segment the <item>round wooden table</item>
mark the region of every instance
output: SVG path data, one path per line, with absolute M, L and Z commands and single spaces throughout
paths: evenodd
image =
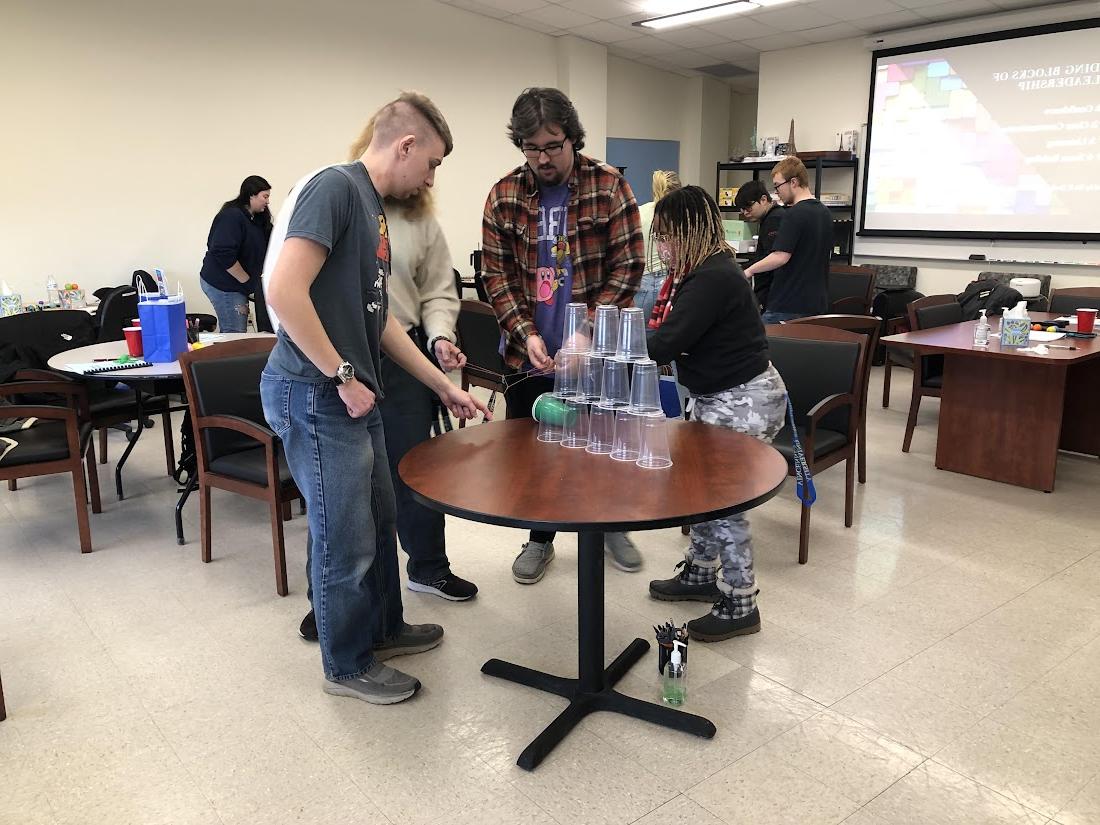
M 559 677 L 493 658 L 483 664 L 482 672 L 567 698 L 571 704 L 520 754 L 517 764 L 532 771 L 586 714 L 599 710 L 616 712 L 708 738 L 715 734 L 714 724 L 702 717 L 620 694 L 613 687 L 649 649 L 649 642 L 638 637 L 608 665 L 604 667 L 604 533 L 657 529 L 705 521 L 746 511 L 767 501 L 779 491 L 787 475 L 787 462 L 775 449 L 751 437 L 697 422 L 668 422 L 672 468 L 651 471 L 601 455 L 536 441 L 537 425 L 531 418 L 490 423 L 452 431 L 418 445 L 403 458 L 398 471 L 417 499 L 428 507 L 462 518 L 502 526 L 578 533 L 578 678 Z

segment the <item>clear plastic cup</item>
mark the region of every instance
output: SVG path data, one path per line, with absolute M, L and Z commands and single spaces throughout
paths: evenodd
M 558 398 L 565 399 L 577 399 L 580 394 L 580 383 L 582 360 L 582 354 L 559 350 L 554 359 L 554 382 L 553 395 Z
M 633 373 L 631 380 L 630 402 L 628 407 L 630 411 L 641 414 L 661 411 L 659 384 L 660 377 L 658 367 L 655 361 L 648 359 L 633 363 Z
M 619 310 L 617 306 L 613 305 L 600 305 L 596 307 L 593 323 L 592 352 L 599 355 L 609 356 L 615 354 L 618 343 L 619 319 Z
M 603 363 L 603 373 L 600 397 L 597 403 L 602 407 L 609 409 L 616 409 L 628 407 L 630 399 L 629 366 L 628 362 L 612 358 L 604 358 Z
M 624 409 L 615 410 L 615 425 L 612 449 L 610 456 L 613 460 L 628 462 L 635 462 L 640 458 L 641 450 L 641 416 Z
M 586 448 L 589 442 L 589 417 L 588 404 L 584 402 L 565 400 L 565 404 L 568 409 L 562 434 L 561 443 L 563 447 L 572 448 Z
M 627 308 L 620 311 L 618 343 L 615 357 L 621 360 L 632 361 L 644 360 L 648 358 L 648 352 L 646 342 L 646 324 L 644 310 L 640 308 Z
M 673 463 L 670 456 L 667 420 L 662 412 L 640 415 L 641 442 L 640 453 L 636 463 L 641 467 L 649 469 L 662 469 L 671 467 Z
M 585 303 L 569 303 L 566 308 L 566 313 L 563 330 L 561 351 L 570 352 L 587 352 L 591 350 L 592 336 L 592 325 L 588 318 L 588 309 Z
M 588 353 L 580 356 L 579 392 L 578 399 L 591 403 L 596 403 L 600 401 L 605 357 Z
M 585 449 L 589 453 L 603 455 L 609 454 L 613 451 L 616 410 L 601 407 L 597 405 L 591 405 L 589 412 L 589 436 L 588 443 Z
M 537 441 L 548 443 L 560 443 L 563 437 L 564 425 L 561 419 L 545 417 L 537 423 L 539 423 Z

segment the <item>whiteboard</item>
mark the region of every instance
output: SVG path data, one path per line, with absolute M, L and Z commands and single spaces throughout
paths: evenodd
M 1100 267 L 1100 243 L 1063 242 L 967 240 L 963 239 L 863 238 L 857 236 L 854 243 L 855 256 L 889 257 L 957 261 L 969 261 L 971 255 L 984 255 L 987 262 L 1054 264 Z

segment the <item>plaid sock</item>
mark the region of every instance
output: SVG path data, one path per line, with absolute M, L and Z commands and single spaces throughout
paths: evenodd
M 717 561 L 712 563 L 713 566 L 702 566 L 694 561 L 690 555 L 676 566 L 682 568 L 679 577 L 684 584 L 696 586 L 711 584 L 716 581 L 719 565 Z

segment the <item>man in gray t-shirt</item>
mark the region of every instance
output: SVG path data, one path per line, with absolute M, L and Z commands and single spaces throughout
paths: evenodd
M 419 680 L 381 663 L 385 658 L 424 651 L 440 644 L 444 630 L 437 625 L 412 625 L 404 623 L 398 570 L 394 495 L 377 401 L 381 398 L 380 350 L 438 394 L 453 414 L 464 419 L 489 412 L 468 394 L 456 388 L 415 346 L 398 322 L 387 317 L 386 282 L 389 271 L 389 241 L 381 202 L 385 196 L 407 197 L 434 183 L 435 170 L 452 148 L 450 129 L 434 104 L 421 94 L 405 93 L 376 113 L 373 136 L 358 162 L 328 167 L 298 182 L 279 216 L 265 262 L 264 287 L 279 337 L 260 382 L 266 420 L 282 441 L 290 471 L 308 507 L 307 574 L 328 693 L 358 698 L 375 704 L 391 704 L 411 697 L 420 687 Z

